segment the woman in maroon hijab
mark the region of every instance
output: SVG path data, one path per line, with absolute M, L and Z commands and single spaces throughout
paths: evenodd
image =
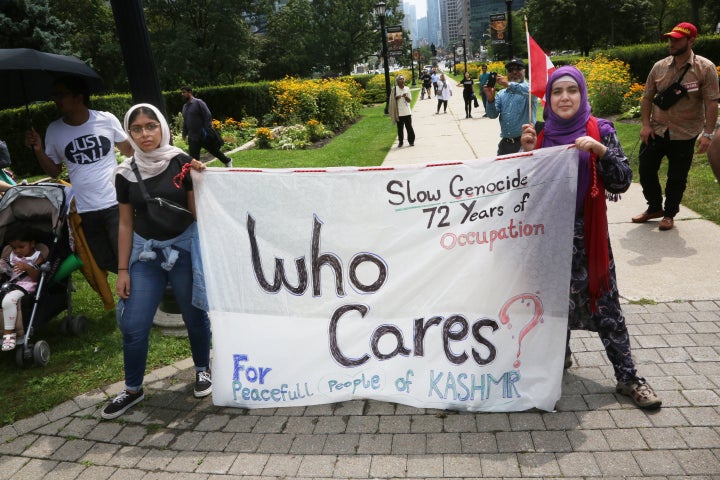
M 632 175 L 628 160 L 619 142 L 612 122 L 592 117 L 584 76 L 576 67 L 565 66 L 557 69 L 549 79 L 545 97 L 546 103 L 543 114 L 545 122 L 543 131 L 537 134 L 532 125 L 524 125 L 520 143 L 525 151 L 546 147 L 574 144 L 579 152 L 578 175 L 568 328 L 595 331 L 599 334 L 613 367 L 617 381 L 616 391 L 631 398 L 640 408 L 659 408 L 661 401 L 647 382 L 638 376 L 631 354 L 629 336 L 620 304 L 615 273 L 615 267 L 607 230 L 606 198 L 616 201 L 619 194 L 625 192 L 631 183 Z M 573 364 L 569 345 L 570 334 L 568 330 L 568 347 L 566 351 L 566 368 Z

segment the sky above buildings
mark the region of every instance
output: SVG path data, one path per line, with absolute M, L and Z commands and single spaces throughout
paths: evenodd
M 421 18 L 426 16 L 426 12 L 427 2 L 426 0 L 404 0 L 405 2 L 415 6 L 416 10 L 416 17 Z

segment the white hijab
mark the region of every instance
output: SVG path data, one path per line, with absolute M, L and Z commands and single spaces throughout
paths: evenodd
M 163 172 L 167 167 L 171 159 L 180 153 L 185 153 L 183 150 L 170 144 L 171 135 L 168 123 L 162 114 L 155 106 L 145 103 L 135 105 L 129 109 L 124 118 L 123 126 L 128 136 L 129 141 L 134 150 L 134 158 L 143 179 L 153 177 Z M 161 140 L 159 146 L 154 150 L 150 152 L 143 152 L 134 141 L 129 129 L 129 121 L 130 117 L 134 111 L 142 107 L 149 109 L 153 112 L 161 126 Z M 116 174 L 120 174 L 130 182 L 136 182 L 137 178 L 132 170 L 131 163 L 131 159 L 126 159 L 116 168 Z

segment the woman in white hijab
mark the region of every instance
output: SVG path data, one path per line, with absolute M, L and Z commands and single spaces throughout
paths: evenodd
M 147 204 L 132 166 L 132 160 L 128 159 L 118 166 L 115 180 L 120 216 L 118 243 L 118 273 L 116 290 L 118 295 L 117 320 L 123 339 L 125 389 L 102 410 L 101 416 L 106 419 L 116 418 L 144 398 L 143 381 L 149 345 L 149 336 L 156 310 L 165 292 L 167 283 L 171 285 L 187 329 L 196 373 L 194 397 L 203 397 L 211 394 L 212 386 L 209 367 L 210 355 L 210 324 L 206 309 L 196 307 L 197 301 L 193 301 L 194 290 L 199 290 L 193 266 L 197 256 L 191 253 L 196 245 L 197 229 L 194 222 L 187 228 L 163 227 L 148 214 Z M 148 104 L 137 104 L 128 111 L 124 119 L 124 128 L 135 151 L 134 160 L 145 187 L 150 197 L 161 197 L 181 206 L 195 214 L 195 206 L 192 182 L 187 165 L 196 170 L 203 170 L 206 166 L 170 144 L 170 132 L 167 122 L 158 109 Z

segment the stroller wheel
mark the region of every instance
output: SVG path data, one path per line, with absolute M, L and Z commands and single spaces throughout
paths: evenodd
M 34 344 L 33 351 L 33 359 L 36 366 L 45 366 L 49 363 L 50 357 L 50 348 L 48 342 L 41 340 Z
M 78 316 L 67 319 L 67 326 L 66 326 L 68 333 L 77 336 L 79 336 L 86 332 L 88 326 L 88 322 L 86 317 L 82 315 L 78 315 Z
M 16 353 L 16 365 L 20 368 L 24 368 L 29 367 L 32 363 L 32 358 L 31 351 L 32 345 L 28 345 L 28 349 L 26 350 L 24 345 L 18 345 L 15 351 Z

